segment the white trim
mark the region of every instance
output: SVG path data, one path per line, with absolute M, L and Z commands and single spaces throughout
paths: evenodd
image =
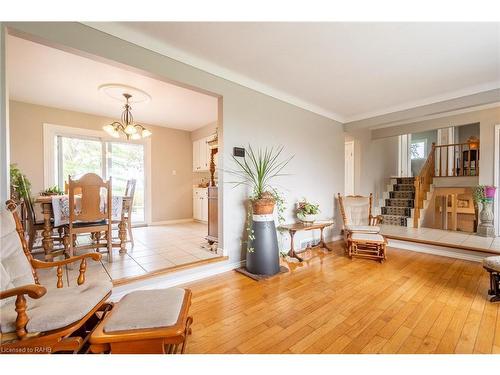
M 149 223 L 150 226 L 156 226 L 167 225 L 192 222 L 196 221 L 192 218 L 186 218 L 182 219 L 169 220 L 161 221 L 157 221 Z
M 104 141 L 119 142 L 120 139 L 110 137 L 105 131 L 80 128 L 68 126 L 43 123 L 43 147 L 44 183 L 44 187 L 50 186 L 54 185 L 55 171 L 55 153 L 53 145 L 54 139 L 57 135 L 70 136 L 89 137 L 98 138 Z M 139 141 L 126 141 L 132 143 L 144 144 L 145 179 L 145 213 L 144 211 L 146 225 L 152 222 L 151 198 L 151 175 L 151 138 L 147 138 Z
M 185 284 L 226 272 L 239 268 L 245 265 L 246 261 L 242 259 L 241 261 L 233 262 L 224 261 L 217 265 L 216 263 L 191 269 L 171 273 L 137 281 L 132 283 L 119 286 L 113 288 L 113 293 L 110 299 L 114 301 L 118 300 L 126 294 L 132 291 L 139 290 L 157 289 L 173 287 L 181 284 Z
M 390 252 L 399 249 L 407 250 L 412 251 L 447 257 L 466 260 L 478 262 L 482 262 L 485 257 L 492 256 L 492 254 L 466 250 L 462 249 L 456 249 L 440 246 L 431 245 L 391 239 L 388 239 L 388 246 L 395 249 L 390 249 L 389 254 L 390 257 Z
M 497 188 L 495 195 L 495 199 L 494 206 L 495 204 L 494 212 L 495 234 L 497 237 L 500 233 L 500 207 L 499 200 L 500 196 L 499 192 L 500 182 L 500 124 L 496 124 L 494 128 L 494 184 Z

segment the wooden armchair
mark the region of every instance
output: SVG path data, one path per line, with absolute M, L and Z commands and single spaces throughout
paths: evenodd
M 46 262 L 34 259 L 28 248 L 14 201 L 8 201 L 7 206 L 12 214 L 5 210 L 0 211 L 0 241 L 1 246 L 0 259 L 0 353 L 50 353 L 62 351 L 77 353 L 84 348 L 88 335 L 99 320 L 96 312 L 109 310 L 113 305 L 105 303 L 111 293 L 112 285 L 110 281 L 97 281 L 85 283 L 86 262 L 89 258 L 97 262 L 102 256 L 97 253 L 85 254 L 60 261 Z M 80 262 L 79 272 L 76 285 L 63 288 L 63 266 L 74 262 Z M 40 285 L 36 269 L 56 267 L 57 281 L 56 287 L 44 286 Z
M 344 233 L 380 233 L 380 228 L 378 225 L 382 223 L 382 216 L 372 216 L 373 195 L 371 193 L 368 197 L 357 195 L 344 197 L 338 194 L 339 205 L 344 225 Z

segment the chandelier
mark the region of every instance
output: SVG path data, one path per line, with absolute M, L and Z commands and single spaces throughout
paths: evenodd
M 115 138 L 119 138 L 121 134 L 125 135 L 128 140 L 137 140 L 151 136 L 152 132 L 147 129 L 143 126 L 134 122 L 133 116 L 131 110 L 131 106 L 129 103 L 130 98 L 133 96 L 127 93 L 123 93 L 126 103 L 121 117 L 121 121 L 114 121 L 113 123 L 103 126 L 103 130 L 104 130 L 110 135 Z

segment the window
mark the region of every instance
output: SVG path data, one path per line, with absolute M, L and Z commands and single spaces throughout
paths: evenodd
M 425 159 L 426 157 L 426 140 L 417 140 L 411 142 L 410 152 L 411 158 L 412 160 L 417 159 Z
M 113 194 L 118 195 L 124 194 L 127 180 L 135 178 L 136 184 L 132 214 L 132 221 L 137 224 L 146 222 L 145 205 L 145 164 L 145 155 L 146 143 L 130 142 L 121 142 L 98 136 L 90 137 L 83 134 L 99 134 L 100 132 L 69 129 L 46 124 L 48 128 L 46 136 L 54 140 L 49 142 L 54 147 L 50 150 L 46 150 L 47 163 L 54 167 L 46 169 L 46 185 L 58 185 L 60 189 L 64 190 L 65 181 L 71 176 L 75 179 L 86 173 L 95 173 L 106 179 L 112 176 L 112 186 Z

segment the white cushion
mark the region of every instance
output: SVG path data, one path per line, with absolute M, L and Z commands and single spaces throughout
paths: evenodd
M 346 224 L 345 229 L 350 232 L 355 232 L 374 233 L 379 233 L 381 229 L 379 226 L 358 225 L 347 225 Z
M 141 329 L 149 329 L 173 326 L 178 321 L 186 290 L 179 288 L 170 288 L 166 289 L 148 290 L 131 292 L 122 298 L 114 307 L 111 314 L 104 327 L 104 332 L 111 332 Z
M 483 266 L 493 270 L 496 271 L 500 272 L 500 256 L 492 256 L 483 259 Z
M 353 233 L 351 237 L 351 240 L 355 242 L 356 241 L 363 241 L 368 242 L 381 243 L 385 242 L 385 241 L 383 236 L 379 234 L 367 233 Z
M 21 286 L 35 283 L 33 277 L 31 266 L 23 250 L 20 239 L 15 227 L 15 222 L 11 212 L 4 208 L 0 213 L 0 287 L 2 291 Z M 0 306 L 12 303 L 16 297 L 12 297 L 7 299 L 1 300 Z
M 44 332 L 65 327 L 80 320 L 100 302 L 112 289 L 112 283 L 109 281 L 99 281 L 97 282 L 87 282 L 80 286 L 75 286 L 53 289 L 47 292 L 43 297 L 36 299 L 26 298 L 27 302 L 27 314 L 29 318 L 27 329 L 28 333 Z M 15 331 L 15 322 L 17 315 L 15 311 L 15 305 L 13 302 L 1 307 L 0 313 L 1 318 L 0 325 L 0 332 L 6 333 Z

